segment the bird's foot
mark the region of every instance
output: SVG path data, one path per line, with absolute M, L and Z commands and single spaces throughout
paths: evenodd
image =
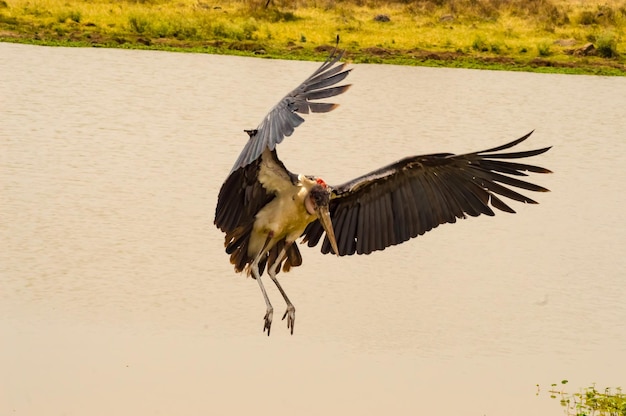
M 266 312 L 265 316 L 264 317 L 264 326 L 263 331 L 264 333 L 267 329 L 267 334 L 269 337 L 272 322 L 273 312 L 273 308 L 269 307 Z
M 283 321 L 287 316 L 287 323 L 288 327 L 291 331 L 291 335 L 293 335 L 294 328 L 295 322 L 295 307 L 291 304 L 287 304 L 287 309 L 284 314 L 282 318 Z

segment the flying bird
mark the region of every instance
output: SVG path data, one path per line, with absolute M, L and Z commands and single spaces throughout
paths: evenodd
M 440 153 L 408 157 L 339 185 L 329 185 L 320 177 L 291 173 L 278 157 L 276 147 L 304 121 L 300 114 L 325 113 L 337 108 L 337 104 L 318 101 L 341 94 L 350 88 L 349 84 L 339 85 L 352 71 L 341 60 L 343 53 L 335 49 L 327 60 L 301 84 L 278 102 L 255 129 L 245 130 L 249 138 L 219 192 L 214 224 L 225 233 L 225 247 L 236 272 L 245 272 L 258 282 L 266 304 L 263 331 L 269 335 L 273 316 L 273 308 L 261 279 L 265 269 L 285 300 L 287 308 L 282 318 L 293 334 L 296 309 L 276 278 L 280 270 L 287 271 L 302 264 L 300 251 L 294 242 L 300 238 L 311 248 L 321 243 L 322 254 L 332 253 L 340 256 L 369 253 L 402 243 L 445 223 L 452 223 L 467 216 L 494 215 L 493 208 L 510 213 L 515 212 L 501 197 L 532 204 L 538 203 L 514 189 L 546 193 L 547 188 L 519 179 L 530 173 L 550 173 L 549 169 L 522 163 L 517 160 L 542 154 L 551 147 L 525 151 L 507 151 L 527 139 L 532 132 L 512 142 L 485 150 L 466 154 Z

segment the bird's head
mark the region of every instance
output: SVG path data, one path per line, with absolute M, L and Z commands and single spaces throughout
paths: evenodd
M 305 207 L 308 213 L 312 215 L 316 215 L 324 229 L 331 244 L 333 250 L 338 256 L 338 248 L 330 215 L 329 208 L 331 190 L 322 179 L 318 178 L 317 177 L 315 185 L 313 185 L 305 199 Z

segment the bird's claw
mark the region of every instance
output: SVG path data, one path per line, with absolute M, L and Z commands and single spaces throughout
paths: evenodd
M 272 322 L 273 312 L 273 308 L 268 308 L 264 317 L 264 326 L 263 331 L 264 333 L 267 329 L 267 334 L 269 337 Z
M 295 322 L 295 307 L 292 305 L 288 305 L 286 310 L 282 318 L 283 321 L 287 316 L 287 323 L 288 327 L 291 331 L 291 335 L 293 335 L 294 328 Z

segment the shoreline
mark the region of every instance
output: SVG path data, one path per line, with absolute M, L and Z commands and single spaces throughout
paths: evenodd
M 381 6 L 359 6 L 347 0 L 346 5 L 322 8 L 318 5 L 288 6 L 281 4 L 266 9 L 246 1 L 225 0 L 221 6 L 212 6 L 193 0 L 182 0 L 178 3 L 162 0 L 133 3 L 89 2 L 42 0 L 38 6 L 23 0 L 0 0 L 0 42 L 53 46 L 140 49 L 249 56 L 265 58 L 320 61 L 326 58 L 336 35 L 341 37 L 340 48 L 346 50 L 346 59 L 356 63 L 367 63 L 590 75 L 626 76 L 626 34 L 626 1 L 613 7 L 596 5 L 591 24 L 580 23 L 587 9 L 578 9 L 566 2 L 558 7 L 546 0 L 555 16 L 548 22 L 541 9 L 535 16 L 519 7 L 476 14 L 472 9 L 446 15 L 447 9 L 412 10 L 411 5 L 392 3 Z
M 561 62 L 554 60 L 537 58 L 527 62 L 519 62 L 509 57 L 474 56 L 449 53 L 441 53 L 422 50 L 403 51 L 382 49 L 374 51 L 346 51 L 345 57 L 352 62 L 357 63 L 383 64 L 413 66 L 509 71 L 518 72 L 551 73 L 575 75 L 626 76 L 626 66 L 616 63 L 590 62 Z M 111 48 L 137 50 L 149 50 L 188 53 L 200 53 L 251 57 L 271 59 L 322 61 L 328 57 L 328 51 L 335 47 L 331 44 L 318 46 L 313 53 L 294 53 L 289 49 L 267 53 L 207 45 L 201 46 L 194 46 L 163 43 L 146 45 L 143 40 L 118 44 L 114 43 L 95 43 L 80 41 L 28 39 L 8 37 L 0 33 L 0 42 L 52 47 L 97 48 Z

